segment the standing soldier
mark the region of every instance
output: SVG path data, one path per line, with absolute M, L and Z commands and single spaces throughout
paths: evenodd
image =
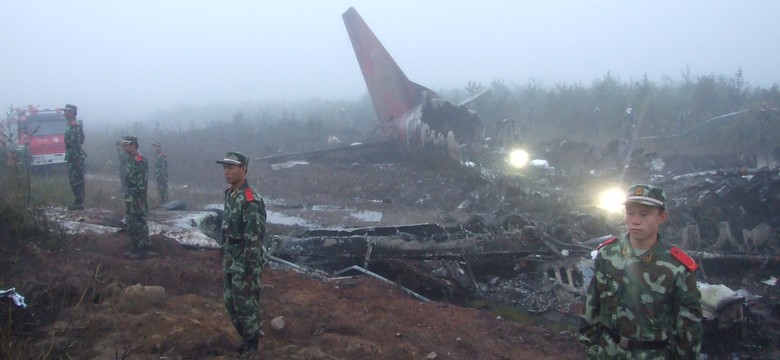
M 69 181 L 75 198 L 74 203 L 67 208 L 73 210 L 79 210 L 84 208 L 83 203 L 85 195 L 84 170 L 84 160 L 87 154 L 83 151 L 82 146 L 84 141 L 83 124 L 81 119 L 77 119 L 77 106 L 68 103 L 64 108 L 64 115 L 67 121 L 64 137 L 65 146 L 66 146 L 65 160 L 68 164 Z
M 127 231 L 133 243 L 133 250 L 125 254 L 131 259 L 142 259 L 147 257 L 150 245 L 149 231 L 146 219 L 148 211 L 147 199 L 148 167 L 147 159 L 143 155 L 138 152 L 138 142 L 137 137 L 128 135 L 123 137 L 122 142 L 125 154 L 128 156 L 127 162 L 125 183 L 126 225 Z
M 162 204 L 166 204 L 167 200 L 168 178 L 168 162 L 167 157 L 161 148 L 161 145 L 158 141 L 152 144 L 155 148 L 155 150 L 157 155 L 155 159 L 155 175 L 157 187 L 160 199 Z
M 580 331 L 580 340 L 586 347 L 587 359 L 697 359 L 701 346 L 701 317 L 700 292 L 697 287 L 695 273 L 698 265 L 680 249 L 663 241 L 658 233 L 659 226 L 669 218 L 665 210 L 666 198 L 662 190 L 651 185 L 640 185 L 629 187 L 625 205 L 625 223 L 629 233 L 622 239 L 612 238 L 601 244 L 594 252 L 594 275 L 588 288 Z
M 128 155 L 124 151 L 123 140 L 116 140 L 116 148 L 117 156 L 119 167 L 119 176 L 122 188 L 122 192 L 124 195 L 126 188 L 126 174 Z
M 228 152 L 223 159 L 216 162 L 223 164 L 223 172 L 226 182 L 231 185 L 225 192 L 225 201 L 220 244 L 224 251 L 223 265 L 225 274 L 224 285 L 224 301 L 232 322 L 235 328 L 244 341 L 238 351 L 249 357 L 258 352 L 258 341 L 263 335 L 259 300 L 261 288 L 261 275 L 268 256 L 264 243 L 266 224 L 266 214 L 264 201 L 250 185 L 246 179 L 248 164 L 247 156 L 238 152 Z

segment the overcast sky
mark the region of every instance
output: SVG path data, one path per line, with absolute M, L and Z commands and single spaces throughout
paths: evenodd
M 0 0 L 3 18 L 0 41 L 0 106 L 35 104 L 54 108 L 69 103 L 78 105 L 81 119 L 107 121 L 142 120 L 157 110 L 167 110 L 183 105 L 307 100 L 312 98 L 354 100 L 367 92 L 340 14 L 353 5 L 411 80 L 436 90 L 462 87 L 470 80 L 488 85 L 495 78 L 518 86 L 534 78 L 549 86 L 562 82 L 589 85 L 609 72 L 624 81 L 648 76 L 653 82 L 668 77 L 678 81 L 687 67 L 692 75 L 732 75 L 741 67 L 748 83 L 766 88 L 780 81 L 780 42 L 778 38 L 780 1 L 624 1 L 526 1 L 416 0 L 382 1 L 369 0 L 187 1 L 160 0 L 108 1 Z

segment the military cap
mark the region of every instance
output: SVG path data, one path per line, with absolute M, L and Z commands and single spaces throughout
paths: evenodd
M 217 163 L 227 164 L 244 165 L 244 166 L 248 165 L 248 160 L 247 156 L 242 153 L 238 152 L 227 152 L 223 160 L 217 160 Z
M 66 111 L 71 111 L 75 116 L 77 113 L 77 106 L 70 104 L 66 104 L 63 110 Z
M 664 191 L 660 188 L 651 185 L 643 184 L 637 184 L 629 187 L 624 205 L 630 203 L 637 203 L 650 206 L 665 208 L 666 198 Z
M 153 145 L 152 146 L 158 147 L 162 147 L 161 146 L 160 142 L 155 142 L 151 144 Z
M 137 145 L 138 144 L 138 140 L 136 136 L 128 135 L 126 135 L 122 137 L 121 142 L 123 145 L 126 144 L 133 144 Z

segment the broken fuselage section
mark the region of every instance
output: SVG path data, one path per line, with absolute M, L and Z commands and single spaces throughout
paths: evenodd
M 473 160 L 482 148 L 484 137 L 484 126 L 476 113 L 467 108 L 465 103 L 455 104 L 445 100 L 433 91 L 409 80 L 354 8 L 349 8 L 342 16 L 378 118 L 379 126 L 378 136 L 382 139 L 391 139 L 399 144 L 400 152 L 405 156 L 414 160 L 422 160 L 430 165 L 461 166 L 466 162 Z

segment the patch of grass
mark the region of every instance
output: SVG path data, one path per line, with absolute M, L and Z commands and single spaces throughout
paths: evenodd
M 31 173 L 22 165 L 15 166 L 3 166 L 0 170 L 0 186 L 3 190 L 0 194 L 0 235 L 0 252 L 6 255 L 6 259 L 0 265 L 7 265 L 7 261 L 13 263 L 13 259 L 26 249 L 28 245 L 34 245 L 47 249 L 56 249 L 64 246 L 66 239 L 62 230 L 56 224 L 45 217 L 43 212 L 44 200 L 48 194 L 61 192 L 62 186 L 62 180 L 55 177 L 46 176 L 40 177 Z

